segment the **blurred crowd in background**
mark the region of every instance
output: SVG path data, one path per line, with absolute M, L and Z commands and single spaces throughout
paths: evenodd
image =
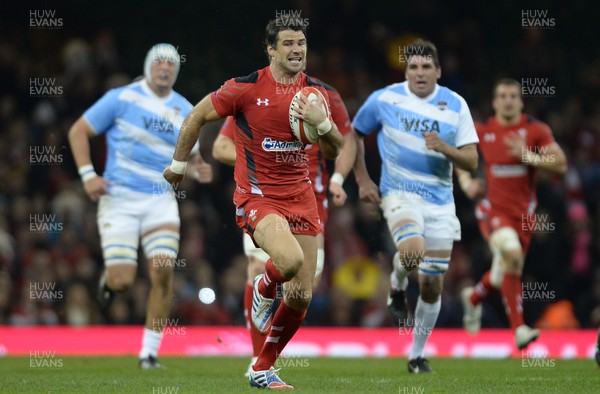
M 154 43 L 166 41 L 178 46 L 183 63 L 176 89 L 194 104 L 230 77 L 245 75 L 268 64 L 260 46 L 265 24 L 279 12 L 300 9 L 309 22 L 308 73 L 338 88 L 352 116 L 373 90 L 404 79 L 398 49 L 420 35 L 437 44 L 443 71 L 440 83 L 460 93 L 469 103 L 474 119 L 481 122 L 491 115 L 491 88 L 498 77 L 547 78 L 545 86 L 554 88 L 554 94 L 524 97 L 526 112 L 549 124 L 556 139 L 568 155 L 569 171 L 563 178 L 541 173 L 538 179 L 538 217 L 548 222 L 547 230 L 536 233 L 525 265 L 523 281 L 548 291 L 542 300 L 524 300 L 526 324 L 557 329 L 600 326 L 600 101 L 600 53 L 571 27 L 573 15 L 548 7 L 549 17 L 556 18 L 555 29 L 523 28 L 520 7 L 515 1 L 496 10 L 483 7 L 466 14 L 434 7 L 430 1 L 399 7 L 385 0 L 376 8 L 357 1 L 312 4 L 305 0 L 288 4 L 261 2 L 262 10 L 244 9 L 233 15 L 229 5 L 217 5 L 206 14 L 187 12 L 177 21 L 150 4 L 133 21 L 125 17 L 110 19 L 110 7 L 92 1 L 88 13 L 79 13 L 76 5 L 56 8 L 54 18 L 63 18 L 61 28 L 30 27 L 29 9 L 0 23 L 0 282 L 0 325 L 42 325 L 143 324 L 148 285 L 147 268 L 141 263 L 135 288 L 118 297 L 108 312 L 101 313 L 95 299 L 96 285 L 103 266 L 96 222 L 96 206 L 85 195 L 66 140 L 69 128 L 80 115 L 109 89 L 129 83 L 142 72 L 143 56 Z M 183 238 L 175 277 L 175 297 L 171 315 L 182 325 L 244 324 L 242 301 L 247 263 L 243 254 L 241 233 L 234 221 L 232 170 L 213 161 L 209 150 L 221 123 L 207 126 L 201 140 L 203 158 L 214 164 L 215 181 L 206 187 L 187 180 L 179 196 Z M 326 267 L 312 304 L 305 324 L 373 327 L 390 325 L 386 304 L 393 247 L 378 207 L 358 201 L 355 184 L 350 178 L 346 185 L 351 198 L 343 208 L 331 207 L 326 233 Z M 457 212 L 462 225 L 462 242 L 456 243 L 445 286 L 438 327 L 462 327 L 461 288 L 474 283 L 489 266 L 492 256 L 480 235 L 474 215 L 474 204 L 455 186 Z M 499 296 L 484 308 L 483 327 L 507 327 Z M 378 181 L 380 163 L 374 139 L 367 139 L 367 162 L 372 179 Z M 102 136 L 91 141 L 96 171 L 103 169 L 105 148 Z M 213 288 L 217 299 L 209 304 L 199 301 L 198 290 Z M 417 291 L 414 279 L 409 288 L 409 304 L 415 302 Z M 135 5 L 122 5 L 122 15 L 136 13 Z M 576 3 L 570 12 L 593 18 Z M 164 18 L 160 24 L 152 16 L 153 11 Z M 238 31 L 229 31 L 228 26 L 240 26 Z

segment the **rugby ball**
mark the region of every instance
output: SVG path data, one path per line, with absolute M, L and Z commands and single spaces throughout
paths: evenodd
M 289 119 L 290 127 L 295 138 L 305 144 L 313 144 L 317 142 L 319 137 L 316 127 L 308 124 L 293 115 L 293 109 L 299 100 L 301 95 L 307 96 L 309 101 L 317 101 L 319 96 L 322 98 L 322 107 L 329 119 L 330 113 L 323 94 L 315 87 L 304 87 L 295 94 L 290 104 L 289 113 Z

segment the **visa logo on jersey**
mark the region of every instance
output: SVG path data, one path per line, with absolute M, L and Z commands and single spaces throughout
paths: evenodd
M 282 152 L 297 151 L 301 149 L 303 145 L 303 143 L 299 141 L 285 141 L 273 140 L 268 137 L 263 140 L 262 145 L 263 150 L 267 151 L 276 152 Z
M 401 120 L 405 131 L 410 132 L 410 131 L 417 132 L 440 132 L 440 129 L 438 121 L 424 118 L 405 118 Z

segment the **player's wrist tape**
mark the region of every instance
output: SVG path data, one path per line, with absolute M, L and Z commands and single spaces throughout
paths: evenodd
M 331 131 L 332 127 L 332 125 L 328 117 L 326 117 L 325 120 L 318 125 L 316 126 L 318 134 L 321 136 L 326 134 Z
M 84 183 L 91 179 L 96 177 L 98 176 L 95 171 L 93 165 L 89 164 L 88 165 L 84 165 L 78 168 L 78 171 L 81 178 Z
M 330 183 L 334 183 L 339 185 L 343 185 L 344 181 L 344 177 L 341 173 L 337 172 L 336 172 L 331 176 L 330 180 Z
M 173 159 L 170 168 L 173 173 L 180 174 L 184 174 L 187 165 L 187 161 L 180 161 Z
M 472 178 L 470 174 L 466 173 L 461 173 L 458 177 L 458 181 L 460 186 L 463 191 L 466 191 L 472 183 Z

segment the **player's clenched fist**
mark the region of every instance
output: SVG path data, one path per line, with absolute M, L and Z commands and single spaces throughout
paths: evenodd
M 343 206 L 347 198 L 347 194 L 344 189 L 342 185 L 334 182 L 330 182 L 329 185 L 329 191 L 331 194 L 333 203 L 337 206 Z
M 447 146 L 447 145 L 442 139 L 438 133 L 434 132 L 423 132 L 422 134 L 425 139 L 425 143 L 427 148 L 443 154 Z
M 98 201 L 99 197 L 108 193 L 107 188 L 111 184 L 106 179 L 100 176 L 96 176 L 84 182 L 84 189 L 89 198 L 94 202 Z
M 182 180 L 184 176 L 183 172 L 181 174 L 173 172 L 170 166 L 163 171 L 163 176 L 175 189 Z
M 381 199 L 378 187 L 371 179 L 367 177 L 367 179 L 362 180 L 358 181 L 359 193 L 359 199 L 362 201 L 375 204 L 380 204 Z

